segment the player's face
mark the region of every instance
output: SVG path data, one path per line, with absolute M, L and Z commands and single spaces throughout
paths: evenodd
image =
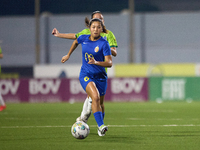
M 91 35 L 94 39 L 99 38 L 100 34 L 102 31 L 102 27 L 100 22 L 99 21 L 96 21 L 92 22 L 92 23 L 90 27 L 90 29 Z
M 94 14 L 92 19 L 96 18 L 101 20 L 103 23 L 104 25 L 104 19 L 102 14 L 98 13 Z

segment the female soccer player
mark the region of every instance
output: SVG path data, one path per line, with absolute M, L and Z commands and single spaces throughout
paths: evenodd
M 89 28 L 91 33 L 91 35 L 82 35 L 77 38 L 73 43 L 67 55 L 63 56 L 61 60 L 62 63 L 66 62 L 69 58 L 72 53 L 80 43 L 82 46 L 82 65 L 79 77 L 80 82 L 83 88 L 92 100 L 92 110 L 96 121 L 98 125 L 98 132 L 99 136 L 104 136 L 106 131 L 108 130 L 108 127 L 104 125 L 102 110 L 101 106 L 103 103 L 107 87 L 107 75 L 105 67 L 112 67 L 112 59 L 110 47 L 107 41 L 101 36 L 100 35 L 101 31 L 106 32 L 105 26 L 104 26 L 102 21 L 96 18 L 91 20 L 89 24 Z
M 109 30 L 107 30 L 107 33 L 101 32 L 101 34 L 100 34 L 103 38 L 107 40 L 110 46 L 111 51 L 112 55 L 113 56 L 117 56 L 117 52 L 116 48 L 118 47 L 116 39 L 113 33 Z M 53 35 L 57 37 L 69 39 L 75 39 L 79 37 L 81 35 L 87 35 L 91 34 L 89 29 L 87 28 L 78 33 L 77 34 L 73 33 L 59 33 L 59 32 L 55 27 L 52 32 Z M 91 114 L 91 107 L 92 99 L 89 97 L 87 97 L 84 102 L 83 109 L 81 113 L 81 116 L 77 118 L 77 121 L 82 121 L 87 122 Z M 100 11 L 96 11 L 92 13 L 91 18 L 91 19 L 96 18 L 101 19 L 104 25 L 104 18 L 101 12 Z M 102 107 L 103 116 L 103 118 L 105 114 L 104 111 L 104 105 L 100 106 Z M 86 18 L 85 17 L 86 25 L 88 28 L 88 19 Z
M 6 109 L 6 105 L 1 94 L 1 90 L 0 92 L 0 111 L 4 111 L 2 110 Z M 3 54 L 0 46 L 0 58 L 3 58 Z M 0 71 L 1 73 L 1 69 L 0 67 Z

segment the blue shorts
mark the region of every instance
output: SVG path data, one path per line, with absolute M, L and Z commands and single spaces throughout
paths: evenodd
M 105 77 L 106 76 L 101 74 L 99 75 L 100 74 L 95 75 L 91 75 L 87 73 L 81 72 L 80 71 L 79 80 L 81 85 L 86 92 L 86 87 L 89 82 L 94 82 L 99 92 L 100 96 L 101 96 L 105 95 L 107 87 L 107 76 Z

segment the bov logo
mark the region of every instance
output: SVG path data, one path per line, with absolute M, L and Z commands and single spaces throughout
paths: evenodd
M 58 79 L 54 81 L 55 80 L 49 79 L 44 79 L 40 80 L 32 79 L 29 81 L 29 93 L 34 95 L 35 94 L 39 94 L 39 93 L 43 94 L 47 94 L 51 92 L 54 94 L 57 94 L 58 91 L 61 83 L 61 80 Z
M 0 90 L 2 95 L 5 95 L 9 93 L 9 92 L 13 95 L 15 95 L 17 93 L 20 83 L 20 81 L 18 80 L 13 80 L 15 81 L 9 80 L 1 80 L 0 83 Z
M 118 94 L 122 92 L 127 94 L 130 93 L 134 92 L 136 93 L 140 93 L 144 84 L 145 79 L 141 78 L 138 79 L 134 78 L 125 78 L 123 79 L 113 79 L 111 82 L 111 89 L 113 93 Z

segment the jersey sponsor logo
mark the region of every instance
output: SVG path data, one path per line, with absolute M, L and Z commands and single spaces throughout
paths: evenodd
M 96 46 L 94 50 L 96 53 L 99 51 L 99 46 Z
M 85 78 L 84 76 L 84 80 L 86 83 L 89 79 L 90 78 L 86 76 Z
M 85 42 L 83 42 L 83 44 L 88 44 Z
M 92 54 L 85 53 L 85 60 L 88 61 L 90 60 L 88 59 L 92 57 L 93 58 L 94 58 Z

